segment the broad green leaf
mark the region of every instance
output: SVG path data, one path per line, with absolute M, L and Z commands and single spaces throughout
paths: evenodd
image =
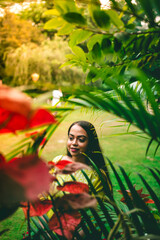
M 89 38 L 92 34 L 92 32 L 81 29 L 77 29 L 79 30 L 75 30 L 70 36 L 69 46 L 72 47 L 84 41 Z
M 89 40 L 87 44 L 88 50 L 91 51 L 94 45 L 98 42 L 100 45 L 103 38 L 103 35 L 101 34 L 95 34 L 97 35 L 93 35 Z
M 72 51 L 76 54 L 77 58 L 83 61 L 86 61 L 86 56 L 84 52 L 80 47 L 76 46 L 75 45 L 72 49 Z
M 55 16 L 60 16 L 60 13 L 55 9 L 50 9 L 44 12 L 44 16 L 52 15 Z
M 128 24 L 124 27 L 126 27 L 126 29 L 135 29 L 135 24 Z
M 110 53 L 110 51 L 112 48 L 112 43 L 110 39 L 109 38 L 105 38 L 102 40 L 101 47 L 101 48 L 104 54 L 107 54 L 109 51 Z
M 44 29 L 50 30 L 55 29 L 62 26 L 65 22 L 62 18 L 58 17 L 59 18 L 54 18 L 46 22 L 44 26 Z
M 92 80 L 92 79 L 96 77 L 97 73 L 96 69 L 91 69 L 87 75 L 85 82 L 87 84 L 91 82 Z
M 61 16 L 66 20 L 66 21 L 73 24 L 84 25 L 85 25 L 86 21 L 86 20 L 80 13 L 74 12 L 69 12 Z
M 120 50 L 122 46 L 122 44 L 120 40 L 116 38 L 114 38 L 114 48 L 115 52 L 121 51 Z
M 109 29 L 110 25 L 110 16 L 104 11 L 95 10 L 94 12 L 93 10 L 93 18 L 95 19 L 93 19 L 99 28 L 100 27 L 101 29 L 105 29 L 105 30 Z
M 130 34 L 124 31 L 123 32 L 119 32 L 114 34 L 114 37 L 118 39 L 124 43 L 125 41 L 127 43 L 127 47 L 130 46 L 130 43 L 131 45 L 135 38 L 134 36 L 130 36 Z
M 100 44 L 98 43 L 97 43 L 93 46 L 92 51 L 92 55 L 93 59 L 96 59 L 94 60 L 99 62 L 100 61 L 102 56 Z
M 73 31 L 74 27 L 73 25 L 69 23 L 66 23 L 58 30 L 57 35 L 68 35 Z
M 73 59 L 78 59 L 76 58 L 78 57 L 73 54 L 68 54 L 64 56 L 66 57 L 66 58 L 70 60 Z
M 128 22 L 128 24 L 132 24 L 136 19 L 136 17 L 131 17 Z
M 92 18 L 93 18 L 93 12 L 96 11 L 100 11 L 101 7 L 100 9 L 101 5 L 99 0 L 93 0 L 89 2 L 88 7 L 89 12 Z
M 109 10 L 105 12 L 109 15 L 109 16 L 113 24 L 119 29 L 123 29 L 124 25 L 123 21 L 119 18 L 119 16 L 117 12 L 113 10 Z
M 76 1 L 72 0 L 67 1 L 69 0 L 60 0 L 62 1 L 58 0 L 54 0 L 54 5 L 57 10 L 62 14 L 64 14 L 68 12 L 76 12 L 77 10 L 75 3 L 75 2 Z
M 70 61 L 68 61 L 66 62 L 59 67 L 62 68 L 63 68 L 63 67 L 71 65 L 73 63 Z

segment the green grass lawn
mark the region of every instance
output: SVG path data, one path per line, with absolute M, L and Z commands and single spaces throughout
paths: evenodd
M 154 143 L 151 147 L 147 158 L 145 157 L 145 153 L 146 149 L 149 139 L 141 138 L 137 136 L 129 135 L 124 135 L 110 136 L 113 134 L 122 133 L 126 133 L 128 126 L 118 120 L 115 116 L 99 111 L 88 110 L 82 109 L 71 113 L 60 125 L 55 132 L 48 143 L 47 143 L 42 155 L 45 160 L 48 161 L 52 160 L 55 156 L 66 153 L 67 130 L 71 123 L 78 120 L 86 120 L 91 122 L 95 125 L 104 154 L 114 163 L 118 170 L 118 164 L 122 165 L 129 175 L 132 180 L 132 182 L 136 184 L 137 190 L 143 186 L 137 174 L 139 172 L 150 182 L 155 191 L 159 193 L 159 188 L 155 182 L 152 178 L 151 175 L 145 166 L 155 167 L 159 168 L 160 164 L 158 158 L 153 158 L 153 153 L 156 146 Z M 26 229 L 26 223 L 24 223 L 24 218 L 23 213 L 21 209 L 20 209 L 9 218 L 1 222 L 0 227 L 0 232 L 4 229 L 10 229 L 0 237 L 1 240 L 19 240 L 22 238 L 22 234 Z M 2 153 L 8 153 L 11 149 L 11 145 L 20 139 L 22 135 L 18 138 L 18 136 L 6 135 L 2 135 L 0 138 L 0 148 Z M 116 198 L 120 198 L 122 196 L 115 192 L 119 188 L 112 172 L 110 170 L 110 173 L 113 183 Z M 136 130 L 135 127 L 131 127 L 129 131 Z M 158 151 L 156 156 L 160 156 L 160 151 Z M 125 126 L 120 127 L 123 124 Z

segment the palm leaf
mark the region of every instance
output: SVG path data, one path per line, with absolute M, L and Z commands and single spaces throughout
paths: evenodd
M 159 185 L 160 187 L 160 177 L 156 176 L 158 175 L 152 170 L 154 169 L 148 168 L 157 182 Z
M 150 186 L 146 181 L 142 175 L 138 173 L 138 174 L 142 181 L 145 186 L 150 194 L 155 203 L 156 206 L 159 212 L 160 212 L 160 201 L 157 196 L 156 194 Z
M 147 233 L 158 234 L 160 234 L 160 230 L 158 225 L 154 217 L 150 211 L 148 207 L 141 198 L 135 189 L 127 175 L 123 168 L 120 165 L 119 167 L 124 177 L 132 195 L 133 201 L 137 208 L 138 208 L 145 212 L 143 212 L 141 213 L 141 217 L 144 224 L 145 229 Z
M 31 219 L 34 224 L 38 229 L 38 231 L 40 234 L 40 236 L 43 236 L 45 240 L 49 240 L 52 238 L 49 237 L 44 229 L 43 227 L 42 229 L 41 223 L 40 225 L 39 221 L 37 221 L 35 217 L 32 217 Z
M 112 169 L 112 170 L 114 173 L 120 187 L 126 202 L 126 203 L 130 210 L 134 209 L 134 206 L 131 200 L 131 199 L 128 194 L 122 181 L 113 165 L 109 159 L 107 158 L 108 161 Z M 133 223 L 139 235 L 143 235 L 144 233 L 143 228 L 136 213 L 132 213 L 131 215 Z

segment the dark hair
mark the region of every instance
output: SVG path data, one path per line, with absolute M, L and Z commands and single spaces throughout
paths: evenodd
M 111 185 L 111 182 L 109 176 L 108 170 L 106 166 L 105 162 L 100 146 L 97 134 L 95 128 L 90 122 L 86 121 L 77 121 L 73 123 L 72 123 L 68 130 L 68 136 L 70 132 L 71 127 L 77 124 L 78 125 L 84 129 L 88 135 L 89 140 L 87 150 L 85 153 L 96 165 L 99 169 L 104 170 Z M 86 156 L 86 164 L 91 165 L 89 160 Z M 67 155 L 70 156 L 71 156 L 68 150 L 67 151 Z

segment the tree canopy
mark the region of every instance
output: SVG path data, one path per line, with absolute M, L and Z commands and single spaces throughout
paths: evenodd
M 44 37 L 41 33 L 36 27 L 31 24 L 33 23 L 25 20 L 21 20 L 18 16 L 10 12 L 6 11 L 4 17 L 0 18 L 0 44 L 1 42 L 0 55 L 1 61 L 0 68 L 2 69 L 0 78 L 3 78 L 4 74 L 5 64 L 5 59 L 7 54 L 11 49 L 15 49 L 19 47 L 23 44 L 33 43 L 34 45 L 40 44 Z
M 82 105 L 93 106 L 113 113 L 133 124 L 151 137 L 151 143 L 153 139 L 157 141 L 159 147 L 160 139 L 159 122 L 160 116 L 159 109 L 160 87 L 160 77 L 159 73 L 160 67 L 160 23 L 159 19 L 160 11 L 160 6 L 158 1 L 148 1 L 138 0 L 133 3 L 131 0 L 120 1 L 110 0 L 110 7 L 106 9 L 102 7 L 100 1 L 96 0 L 92 1 L 62 1 L 54 0 L 54 9 L 48 11 L 47 13 L 55 16 L 45 24 L 45 29 L 57 29 L 57 34 L 61 36 L 67 35 L 69 39 L 68 43 L 72 51 L 72 54 L 68 54 L 66 63 L 63 65 L 80 66 L 87 73 L 86 84 L 100 80 L 105 88 L 101 92 L 101 89 L 92 89 L 90 91 L 79 91 L 76 96 L 82 99 L 74 101 Z M 152 109 L 153 113 L 148 112 L 147 106 L 144 105 L 144 99 L 148 101 L 149 105 Z
M 157 1 L 144 1 L 140 0 L 133 3 L 130 1 L 119 1 L 110 0 L 110 8 L 104 10 L 98 0 L 92 1 L 60 1 L 54 0 L 55 8 L 47 14 L 54 14 L 54 18 L 47 22 L 45 26 L 46 29 L 58 29 L 58 35 L 69 35 L 69 44 L 74 54 L 67 56 L 68 60 L 68 64 L 75 65 L 81 65 L 84 71 L 89 70 L 88 76 L 86 82 L 95 81 L 100 78 L 103 81 L 110 76 L 118 75 L 124 72 L 131 66 L 142 69 L 151 77 L 158 79 L 160 79 L 159 71 L 160 61 L 160 28 L 159 16 L 160 8 Z

